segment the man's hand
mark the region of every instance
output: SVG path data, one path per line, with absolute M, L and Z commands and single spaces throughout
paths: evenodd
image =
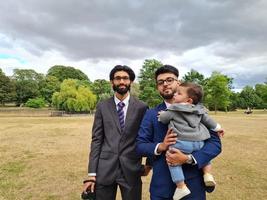
M 177 134 L 173 132 L 173 130 L 172 129 L 168 129 L 168 130 L 164 139 L 162 143 L 160 143 L 158 147 L 157 152 L 160 153 L 167 150 L 171 144 L 172 145 L 175 144 L 177 139 Z
M 141 176 L 147 176 L 152 168 L 151 166 L 147 165 L 143 165 L 143 170 Z
M 89 191 L 94 192 L 95 187 L 96 177 L 95 176 L 91 176 L 86 180 L 90 180 L 89 181 L 84 183 L 83 187 L 83 191 L 85 192 L 88 191 L 89 187 L 90 189 L 91 190 Z
M 189 156 L 183 153 L 178 149 L 174 148 L 170 148 L 166 153 L 166 158 L 167 164 L 171 166 L 174 165 L 174 166 L 177 165 L 181 165 L 187 162 L 189 158 L 187 157 Z

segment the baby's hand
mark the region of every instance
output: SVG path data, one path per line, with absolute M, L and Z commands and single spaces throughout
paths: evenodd
M 221 129 L 217 131 L 218 136 L 221 138 L 224 136 L 224 131 L 225 130 Z
M 161 110 L 160 112 L 159 110 L 157 117 L 158 117 L 158 121 L 160 121 L 160 114 L 164 113 L 166 111 Z
M 162 109 L 161 111 L 159 111 L 157 116 L 159 117 L 160 114 L 164 112 Z

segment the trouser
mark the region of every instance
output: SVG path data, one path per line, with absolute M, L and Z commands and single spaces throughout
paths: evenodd
M 152 200 L 173 200 L 172 196 L 171 198 L 167 198 L 159 197 L 151 195 L 150 198 Z
M 124 176 L 123 175 L 121 170 L 119 168 L 118 173 L 118 175 L 115 182 L 114 183 L 109 185 L 105 185 L 97 184 L 96 187 L 96 200 L 116 200 L 117 189 L 119 185 L 119 187 L 121 192 L 122 200 L 141 200 L 142 187 L 142 183 L 141 178 L 133 185 L 131 185 L 126 181 Z
M 203 141 L 185 141 L 177 140 L 176 145 L 175 143 L 172 147 L 176 148 L 187 154 L 189 154 L 193 152 L 194 151 L 200 150 L 203 147 L 204 143 Z M 182 167 L 181 165 L 177 165 L 175 166 L 169 166 L 169 168 L 173 182 L 175 183 L 179 182 L 184 181 L 184 176 L 183 172 Z
M 191 193 L 180 200 L 206 200 L 206 194 L 205 187 L 202 176 L 198 176 L 193 178 L 192 178 L 185 181 L 187 185 L 190 189 Z M 151 194 L 150 199 L 153 200 L 173 200 L 173 197 L 166 198 L 162 197 L 159 197 Z

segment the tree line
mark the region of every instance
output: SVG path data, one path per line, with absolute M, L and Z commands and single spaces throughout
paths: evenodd
M 15 103 L 16 106 L 24 106 L 38 108 L 47 106 L 70 112 L 89 112 L 94 110 L 97 103 L 113 95 L 109 81 L 104 79 L 98 79 L 92 82 L 81 70 L 69 66 L 55 65 L 48 70 L 47 74 L 40 74 L 31 69 L 15 69 L 12 76 L 6 76 L 0 67 L 0 102 L 3 107 L 9 103 Z M 260 109 L 267 108 L 267 83 L 256 84 L 255 87 L 249 86 L 245 86 L 241 92 L 235 94 L 232 90 L 233 78 L 227 76 L 219 72 L 214 71 L 210 77 L 206 77 L 192 68 L 188 73 L 183 76 L 181 81 L 187 81 L 199 84 L 203 87 L 204 93 L 203 103 L 208 109 L 216 111 L 221 110 L 226 111 L 240 108 L 244 109 L 248 108 L 258 108 Z M 160 61 L 153 59 L 149 60 L 145 60 L 138 77 L 138 82 L 134 83 L 131 88 L 131 94 L 146 102 L 151 107 L 155 106 L 163 100 L 157 92 L 154 77 L 154 73 L 156 69 L 163 65 Z

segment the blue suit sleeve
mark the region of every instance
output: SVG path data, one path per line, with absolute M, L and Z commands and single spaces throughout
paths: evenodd
M 216 132 L 210 131 L 211 133 L 211 137 L 207 140 L 206 140 L 204 145 L 201 149 L 197 151 L 192 153 L 197 162 L 198 168 L 202 168 L 210 161 L 221 153 L 221 141 Z
M 147 157 L 154 156 L 154 151 L 157 144 L 157 142 L 153 142 L 154 138 L 153 121 L 154 117 L 155 117 L 152 110 L 147 110 L 144 116 L 139 129 L 138 135 L 136 139 L 136 150 L 138 155 Z

